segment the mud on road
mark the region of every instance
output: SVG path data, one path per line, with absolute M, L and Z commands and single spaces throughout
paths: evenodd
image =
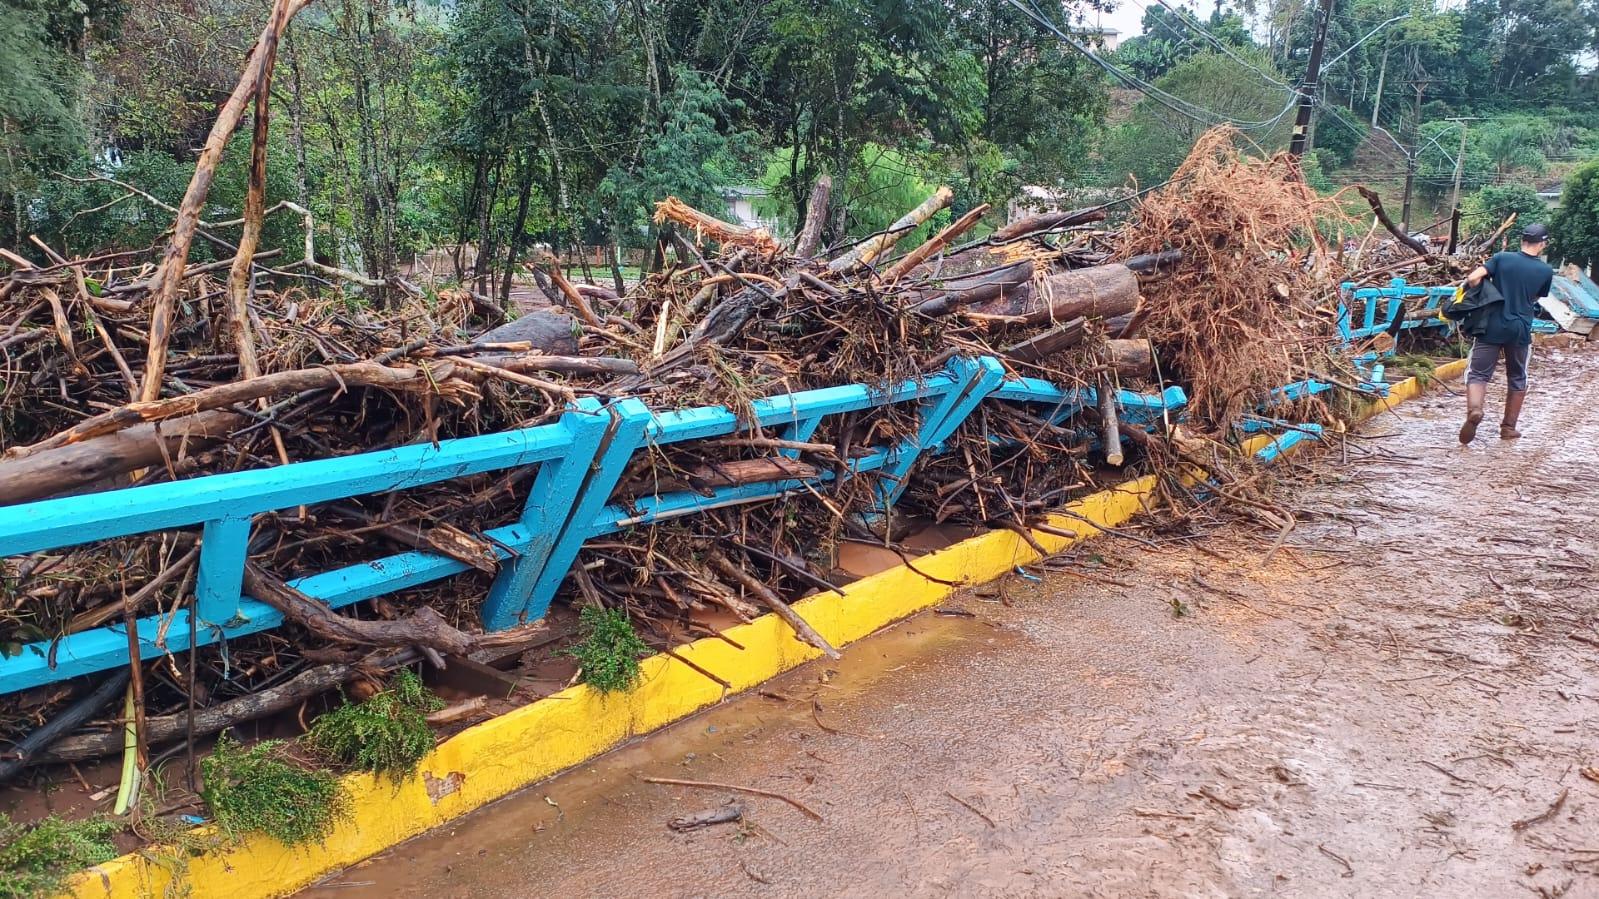
M 1292 499 L 1302 521 L 1270 563 L 1262 562 L 1274 535 L 1231 524 L 1204 538 L 1156 537 L 1151 545 L 1107 538 L 1079 548 L 1072 568 L 956 597 L 938 614 L 925 614 L 851 647 L 842 662 L 806 665 L 769 685 L 343 873 L 309 894 L 328 897 L 654 894 L 664 896 L 1599 896 L 1599 493 L 1592 478 L 1599 459 L 1599 360 L 1590 352 L 1540 352 L 1521 442 L 1483 440 L 1463 450 L 1454 441 L 1462 401 L 1441 390 L 1375 420 L 1347 451 L 1322 455 L 1320 483 Z M 667 828 L 669 819 L 717 807 L 736 793 L 646 784 L 641 775 L 721 782 L 783 793 L 821 814 L 819 823 L 779 800 L 744 795 L 746 821 L 682 834 Z

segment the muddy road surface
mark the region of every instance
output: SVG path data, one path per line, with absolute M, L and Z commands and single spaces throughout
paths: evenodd
M 1371 422 L 1344 455 L 1336 448 L 1315 460 L 1319 483 L 1288 498 L 1301 522 L 1268 562 L 1271 532 L 1193 521 L 1190 535 L 1137 530 L 1148 543 L 1106 538 L 1076 549 L 1069 568 L 980 589 L 851 647 L 840 663 L 810 663 L 767 686 L 339 874 L 307 895 L 341 899 L 387 896 L 1293 896 L 1430 897 L 1599 896 L 1599 415 L 1599 360 L 1593 353 L 1541 351 L 1520 442 L 1483 439 L 1463 451 L 1454 440 L 1463 401 L 1442 389 Z M 819 822 L 779 799 L 641 782 L 645 776 L 719 782 L 783 794 L 817 813 Z M 744 821 L 677 833 L 669 821 L 742 802 Z

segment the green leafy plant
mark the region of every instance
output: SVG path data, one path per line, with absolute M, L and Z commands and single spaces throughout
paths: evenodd
M 116 823 L 98 818 L 74 821 L 65 821 L 53 816 L 30 826 L 16 824 L 0 813 L 0 899 L 20 899 L 54 894 L 68 876 L 88 866 L 108 861 L 119 855 L 111 838 L 121 829 Z
M 647 645 L 639 638 L 626 614 L 620 610 L 586 606 L 580 611 L 579 630 L 582 640 L 561 652 L 579 661 L 583 681 L 605 692 L 624 690 L 638 682 L 640 668 L 639 658 L 648 651 Z
M 264 833 L 289 846 L 318 841 L 328 834 L 336 821 L 348 813 L 349 796 L 331 772 L 307 769 L 286 757 L 284 740 L 267 740 L 246 749 L 224 732 L 211 756 L 201 761 L 205 785 L 201 793 L 222 831 L 235 840 L 249 833 Z
M 445 704 L 423 685 L 419 677 L 408 669 L 397 674 L 389 688 L 360 703 L 348 703 L 319 717 L 304 738 L 304 742 L 317 753 L 355 769 L 387 774 L 397 779 L 414 772 L 420 760 L 434 745 L 433 733 L 425 717 Z

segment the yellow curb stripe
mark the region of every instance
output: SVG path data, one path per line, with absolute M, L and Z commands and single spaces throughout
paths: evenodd
M 585 685 L 575 686 L 470 728 L 441 743 L 422 761 L 417 775 L 399 783 L 362 774 L 343 779 L 353 800 L 351 815 L 320 845 L 292 849 L 259 835 L 229 849 L 207 852 L 188 859 L 179 879 L 172 861 L 151 850 L 126 855 L 75 876 L 66 894 L 80 899 L 142 899 L 189 891 L 194 897 L 226 896 L 230 899 L 265 899 L 287 895 L 325 876 L 607 751 L 627 739 L 654 731 L 724 699 L 724 690 L 704 676 L 668 655 L 657 655 L 643 661 L 641 686 L 625 694 L 604 694 Z M 903 565 L 795 603 L 796 610 L 834 645 L 845 645 L 940 602 L 958 590 L 987 582 L 1041 558 L 1035 549 L 1013 531 L 984 533 L 915 560 L 915 569 Z M 821 655 L 817 650 L 797 640 L 784 622 L 770 614 L 724 632 L 742 650 L 715 636 L 704 638 L 674 651 L 728 681 L 736 693 Z M 1051 526 L 1077 537 L 1034 532 L 1038 543 L 1053 554 L 1129 520 L 1153 502 L 1156 479 L 1148 475 L 1086 497 L 1049 516 Z M 1413 379 L 1392 386 L 1390 406 L 1420 392 Z M 1440 367 L 1438 377 L 1457 376 L 1463 362 Z

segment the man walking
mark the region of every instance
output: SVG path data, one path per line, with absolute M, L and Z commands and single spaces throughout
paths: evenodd
M 1543 224 L 1529 224 L 1522 230 L 1520 251 L 1497 253 L 1467 276 L 1468 284 L 1474 287 L 1489 277 L 1504 299 L 1501 309 L 1489 310 L 1471 351 L 1467 381 L 1467 416 L 1458 436 L 1462 445 L 1471 442 L 1483 417 L 1488 383 L 1492 380 L 1501 355 L 1504 360 L 1507 378 L 1507 391 L 1500 435 L 1505 440 L 1520 438 L 1517 424 L 1527 389 L 1527 370 L 1531 354 L 1531 328 L 1538 299 L 1549 294 L 1554 270 L 1539 258 L 1547 247 L 1550 233 Z

